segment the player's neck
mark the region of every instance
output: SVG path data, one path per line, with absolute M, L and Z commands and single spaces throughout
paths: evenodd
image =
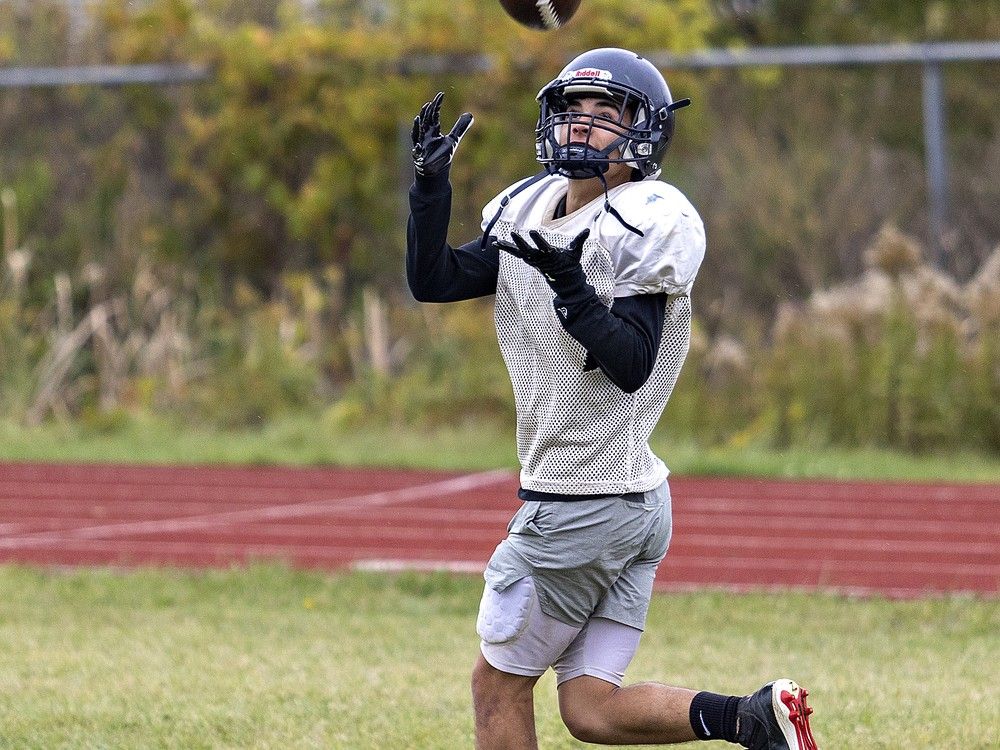
M 581 208 L 595 199 L 604 195 L 604 186 L 598 177 L 588 179 L 577 179 L 569 181 L 565 210 L 568 215 Z M 608 191 L 630 180 L 631 170 L 609 171 L 605 176 Z

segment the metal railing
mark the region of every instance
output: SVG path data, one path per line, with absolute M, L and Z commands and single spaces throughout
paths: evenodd
M 658 68 L 669 70 L 771 66 L 809 66 L 919 64 L 923 67 L 922 86 L 923 126 L 925 165 L 928 195 L 928 228 L 930 240 L 939 266 L 943 264 L 944 241 L 948 229 L 949 183 L 947 149 L 948 143 L 943 71 L 944 63 L 988 61 L 1000 60 L 1000 42 L 934 42 L 878 45 L 813 46 L 773 48 L 751 48 L 739 50 L 707 50 L 685 55 L 656 51 L 646 55 Z
M 148 64 L 144 65 L 106 65 L 63 67 L 44 67 L 0 68 L 0 88 L 38 88 L 77 85 L 118 86 L 144 84 L 176 84 L 196 82 L 208 79 L 211 74 L 207 67 L 177 64 Z

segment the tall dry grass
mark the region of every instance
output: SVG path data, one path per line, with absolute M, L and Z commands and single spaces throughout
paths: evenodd
M 274 299 L 264 299 L 248 286 L 238 284 L 229 303 L 221 304 L 221 295 L 191 272 L 164 264 L 156 266 L 140 256 L 134 269 L 110 268 L 90 262 L 42 281 L 51 293 L 40 302 L 28 300 L 25 290 L 32 270 L 33 250 L 19 241 L 16 229 L 16 206 L 12 191 L 4 191 L 2 205 L 7 214 L 0 267 L 0 418 L 34 425 L 46 420 L 81 420 L 108 427 L 134 413 L 154 413 L 230 427 L 254 425 L 286 411 L 319 406 L 342 361 L 359 370 L 369 361 L 385 362 L 385 355 L 365 347 L 366 335 L 357 346 L 349 330 L 332 332 L 326 322 L 341 306 L 341 279 L 333 272 L 318 275 L 286 274 Z M 375 325 L 362 323 L 365 332 Z
M 766 334 L 739 341 L 726 337 L 695 336 L 690 367 L 703 376 L 685 381 L 676 414 L 705 439 L 737 443 L 764 442 L 780 446 L 803 444 L 893 447 L 917 451 L 963 447 L 996 452 L 1000 445 L 1000 246 L 993 252 L 968 282 L 963 284 L 929 264 L 925 250 L 913 239 L 886 225 L 863 254 L 865 267 L 861 277 L 816 291 L 804 302 L 782 304 Z
M 365 287 L 354 301 L 347 298 L 341 272 L 286 273 L 270 298 L 239 282 L 224 304 L 220 294 L 192 273 L 139 259 L 134 268 L 112 270 L 93 263 L 51 277 L 47 300 L 31 303 L 23 293 L 32 270 L 32 250 L 18 238 L 13 193 L 0 195 L 6 216 L 0 277 L 0 418 L 32 425 L 47 420 L 79 420 L 109 429 L 133 415 L 150 413 L 227 428 L 254 426 L 289 413 L 312 413 L 341 426 L 364 423 L 451 423 L 485 419 L 511 422 L 512 392 L 493 336 L 490 304 L 478 300 L 450 306 L 415 306 Z M 1000 247 L 965 284 L 931 266 L 920 243 L 887 225 L 864 252 L 864 271 L 858 278 L 815 291 L 805 302 L 783 304 L 771 322 L 747 317 L 740 333 L 709 333 L 696 322 L 689 360 L 661 427 L 677 437 L 705 443 L 895 447 L 913 451 L 961 448 L 1000 452 Z

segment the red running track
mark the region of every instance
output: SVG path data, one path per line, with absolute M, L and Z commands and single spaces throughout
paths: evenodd
M 222 566 L 259 560 L 278 560 L 305 567 L 392 569 L 419 568 L 480 572 L 517 507 L 517 476 L 508 470 L 470 474 L 379 470 L 0 464 L 0 561 L 56 565 L 143 565 Z M 953 591 L 973 592 L 993 597 L 1000 593 L 1000 485 L 970 485 L 733 479 L 671 478 L 675 536 L 656 580 L 661 589 L 720 587 L 737 589 L 787 587 L 902 597 Z

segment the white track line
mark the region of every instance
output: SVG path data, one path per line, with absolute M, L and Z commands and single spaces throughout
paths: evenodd
M 486 566 L 486 561 L 456 560 L 427 560 L 391 559 L 371 559 L 357 561 L 351 565 L 351 569 L 368 572 L 405 572 L 409 571 L 430 572 L 443 572 L 473 574 L 482 574 Z
M 694 548 L 701 547 L 729 549 L 767 550 L 767 554 L 775 554 L 783 550 L 803 550 L 821 553 L 834 552 L 848 553 L 853 552 L 900 553 L 920 553 L 928 555 L 990 555 L 1000 563 L 1000 551 L 995 543 L 984 542 L 931 541 L 922 539 L 904 540 L 841 538 L 817 538 L 807 537 L 776 540 L 774 536 L 756 536 L 728 537 L 717 534 L 695 534 L 687 533 L 678 537 L 674 547 Z
M 848 572 L 862 574 L 875 574 L 905 572 L 920 573 L 928 576 L 953 575 L 978 575 L 994 577 L 1000 576 L 1000 564 L 993 563 L 941 562 L 887 560 L 873 561 L 860 561 L 816 558 L 807 560 L 775 557 L 765 558 L 739 557 L 718 558 L 701 555 L 674 555 L 670 552 L 663 564 L 667 578 L 685 566 L 694 569 L 704 574 L 707 570 L 776 571 L 813 574 L 817 572 L 834 573 Z
M 790 517 L 732 516 L 707 517 L 675 509 L 673 519 L 675 531 L 687 538 L 693 534 L 710 534 L 730 539 L 733 531 L 745 536 L 749 531 L 765 530 L 771 538 L 782 531 L 800 536 L 804 532 L 822 531 L 827 536 L 819 538 L 883 539 L 894 536 L 905 541 L 919 535 L 926 541 L 944 541 L 952 537 L 959 543 L 977 541 L 991 543 L 1000 556 L 1000 525 L 981 521 L 908 521 L 897 519 L 852 519 L 828 516 L 802 518 Z M 39 508 L 31 515 L 19 512 L 0 522 L 0 534 L 30 533 L 45 530 L 45 524 L 59 524 L 59 529 L 96 523 L 127 523 L 130 515 L 144 521 L 171 518 L 183 511 L 190 516 L 227 512 L 234 503 L 209 503 L 191 507 L 160 503 L 157 517 L 151 518 L 129 503 L 126 514 L 118 503 L 105 505 L 88 503 L 87 507 L 106 511 L 106 517 L 79 514 L 60 516 L 39 515 Z M 443 522 L 456 531 L 495 529 L 502 533 L 516 508 L 516 499 L 508 509 L 486 510 L 477 508 L 406 506 L 385 509 L 379 516 L 379 528 L 406 528 L 439 530 L 439 524 Z M 365 512 L 365 507 L 348 507 L 330 512 L 346 519 Z M 282 524 L 282 529 L 292 529 L 293 524 Z M 308 528 L 316 530 L 315 524 L 307 523 Z M 5 504 L 0 499 L 0 514 Z
M 269 502 L 280 500 L 327 499 L 331 493 L 342 492 L 347 495 L 359 490 L 345 489 L 333 486 L 281 487 L 234 485 L 227 487 L 201 487 L 190 485 L 172 487 L 168 485 L 128 486 L 118 485 L 94 486 L 84 488 L 78 485 L 68 484 L 60 492 L 31 492 L 29 488 L 14 488 L 0 485 L 0 504 L 9 505 L 21 502 L 38 503 L 64 503 L 127 502 L 132 505 L 157 505 L 164 502 L 171 502 L 179 505 L 205 503 L 244 504 L 248 501 Z
M 483 487 L 511 481 L 514 475 L 508 470 L 494 470 L 410 487 L 349 497 L 261 507 L 245 510 L 154 520 L 96 525 L 58 531 L 42 532 L 0 539 L 0 549 L 12 549 L 60 544 L 71 539 L 95 539 L 126 536 L 134 534 L 172 532 L 266 520 L 280 520 L 313 516 L 349 508 L 368 508 L 415 501 L 453 493 L 474 491 Z
M 1000 485 L 994 483 L 936 484 L 840 480 L 832 480 L 825 482 L 804 482 L 793 480 L 742 481 L 738 479 L 702 484 L 696 480 L 680 479 L 671 487 L 676 487 L 678 494 L 688 498 L 741 500 L 761 495 L 769 499 L 802 502 L 808 508 L 812 498 L 820 497 L 841 502 L 872 504 L 923 502 L 965 502 L 991 504 L 995 502 Z
M 450 525 L 445 535 L 439 527 L 428 525 L 419 526 L 373 523 L 327 524 L 254 522 L 244 522 L 237 527 L 229 524 L 222 529 L 215 525 L 199 529 L 184 529 L 196 533 L 191 541 L 197 543 L 240 543 L 241 539 L 250 537 L 276 544 L 291 543 L 298 539 L 309 539 L 334 544 L 344 541 L 355 543 L 363 541 L 424 543 L 445 540 L 450 544 L 476 545 L 491 551 L 503 535 L 503 528 L 470 527 L 460 522 Z M 1000 561 L 1000 548 L 991 542 L 915 539 L 861 539 L 852 537 L 776 539 L 775 535 L 755 535 L 729 536 L 717 533 L 686 533 L 675 541 L 673 549 L 686 550 L 701 548 L 727 551 L 773 549 L 777 545 L 781 551 L 801 550 L 823 555 L 833 554 L 919 554 L 927 557 L 942 556 L 949 558 L 959 555 L 988 557 Z M 66 529 L 48 529 L 47 533 L 63 533 L 74 530 L 68 524 Z M 257 542 L 247 541 L 248 546 Z
M 925 500 L 913 500 L 860 502 L 855 500 L 825 497 L 817 499 L 812 499 L 798 507 L 784 506 L 784 510 L 790 515 L 806 518 L 817 516 L 833 516 L 861 518 L 912 518 L 914 509 L 919 509 L 919 515 L 925 517 L 929 514 L 935 514 L 947 518 L 957 515 L 978 518 L 995 518 L 997 500 L 987 504 L 969 502 L 959 499 L 940 502 Z M 674 503 L 682 505 L 686 512 L 731 514 L 762 513 L 774 514 L 782 502 L 781 498 L 756 498 L 686 497 L 675 494 Z
M 175 555 L 183 557 L 202 556 L 221 560 L 276 559 L 304 559 L 337 561 L 352 565 L 389 565 L 404 566 L 412 561 L 420 564 L 443 563 L 463 565 L 472 562 L 470 552 L 450 556 L 448 549 L 423 548 L 421 556 L 410 558 L 385 558 L 382 548 L 361 547 L 347 542 L 284 545 L 276 542 L 243 543 L 181 540 L 175 541 L 141 540 L 65 539 L 59 550 L 74 554 L 78 552 L 116 556 L 120 560 Z M 979 576 L 995 580 L 1000 579 L 1000 564 L 982 563 L 885 560 L 874 566 L 871 561 L 820 559 L 732 557 L 722 558 L 700 554 L 676 554 L 671 550 L 661 568 L 666 578 L 691 575 L 725 580 L 732 571 L 806 576 L 823 580 L 832 576 L 913 574 L 927 576 Z M 484 567 L 492 550 L 484 550 L 477 564 Z

